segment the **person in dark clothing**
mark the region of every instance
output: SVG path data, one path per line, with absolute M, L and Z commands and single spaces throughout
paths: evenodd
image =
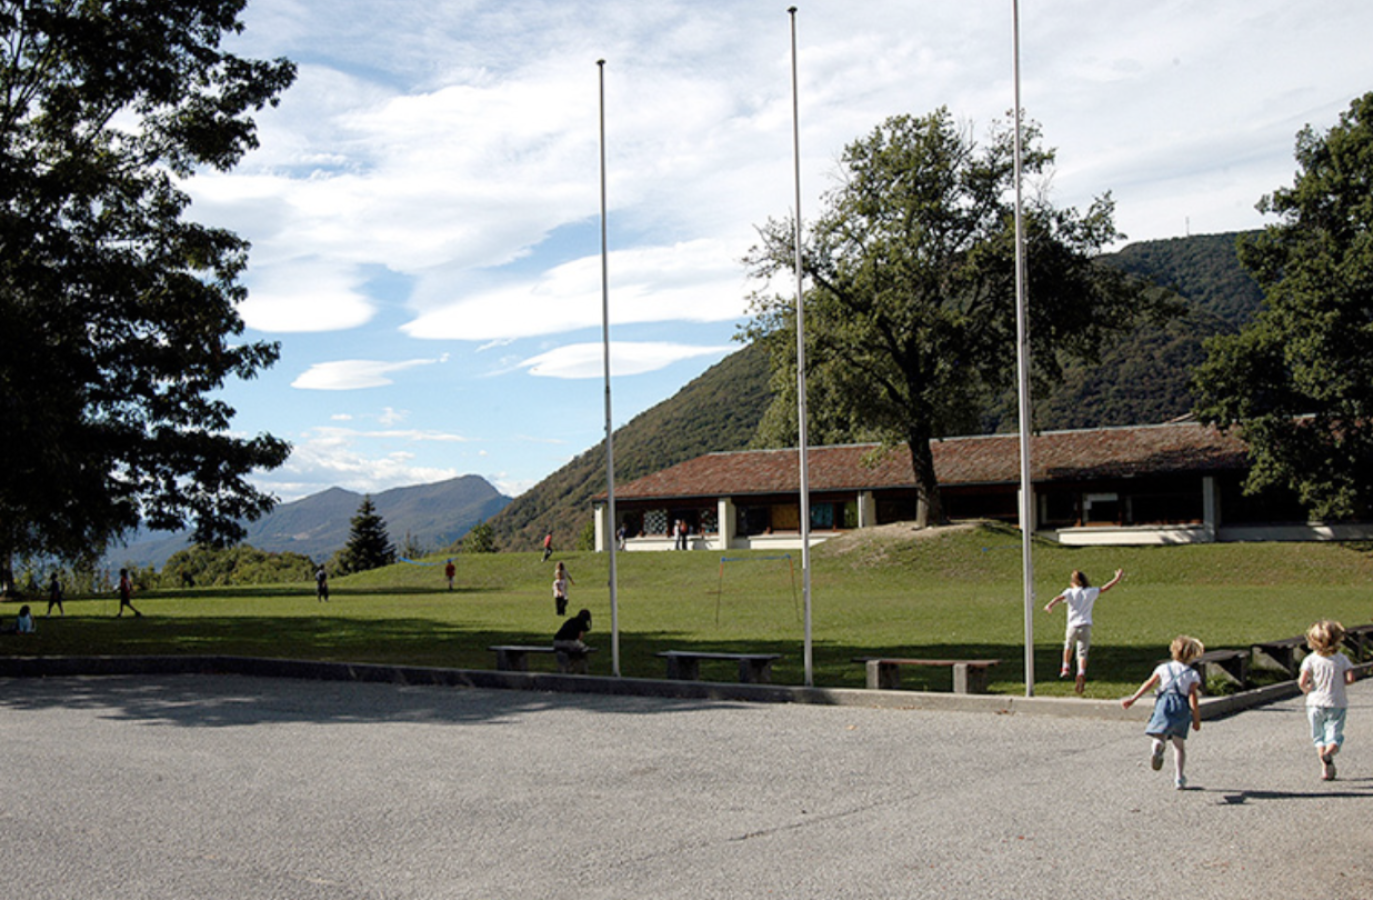
M 587 674 L 587 657 L 589 649 L 584 642 L 585 635 L 591 628 L 591 612 L 583 608 L 574 616 L 565 621 L 554 636 L 553 647 L 557 652 L 560 670 L 574 674 Z

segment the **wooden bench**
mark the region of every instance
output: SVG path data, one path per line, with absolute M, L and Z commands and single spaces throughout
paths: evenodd
M 1349 628 L 1346 632 L 1345 644 L 1354 662 L 1367 662 L 1373 653 L 1373 623 Z
M 596 651 L 596 647 L 587 647 L 585 651 L 580 653 L 558 650 L 551 646 L 541 645 L 496 645 L 488 648 L 496 653 L 496 666 L 499 671 L 529 672 L 529 654 L 554 654 L 557 659 L 558 671 L 562 673 L 585 674 L 587 655 Z
M 1275 641 L 1256 643 L 1252 645 L 1253 663 L 1256 667 L 1267 661 L 1269 668 L 1277 667 L 1293 678 L 1297 677 L 1299 663 L 1306 654 L 1306 639 L 1304 635 Z
M 988 669 L 999 664 L 1001 660 L 963 660 L 862 657 L 852 661 L 864 664 L 866 669 L 866 684 L 869 689 L 895 690 L 900 688 L 900 667 L 905 666 L 948 667 L 953 668 L 953 693 L 976 694 L 987 693 Z
M 1248 671 L 1250 656 L 1249 652 L 1238 650 L 1220 649 L 1206 652 L 1191 663 L 1191 667 L 1197 671 L 1205 684 L 1213 674 L 1246 688 L 1249 683 Z
M 669 650 L 655 654 L 667 661 L 667 678 L 673 680 L 699 680 L 700 661 L 715 660 L 736 661 L 738 665 L 738 680 L 742 683 L 769 683 L 771 679 L 771 667 L 773 662 L 781 658 L 781 654 L 764 654 Z

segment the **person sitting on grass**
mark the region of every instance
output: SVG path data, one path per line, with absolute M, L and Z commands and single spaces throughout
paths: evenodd
M 30 606 L 26 604 L 21 607 L 17 616 L 14 624 L 3 629 L 3 633 L 8 634 L 32 634 L 36 633 L 36 626 L 32 615 Z

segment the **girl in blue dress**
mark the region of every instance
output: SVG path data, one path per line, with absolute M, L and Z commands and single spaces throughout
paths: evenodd
M 1175 786 L 1179 791 L 1186 788 L 1187 780 L 1184 774 L 1188 728 L 1198 732 L 1201 727 L 1198 693 L 1201 682 L 1200 675 L 1189 665 L 1205 652 L 1201 642 L 1187 635 L 1178 635 L 1170 646 L 1171 661 L 1160 665 L 1132 696 L 1123 700 L 1122 705 L 1127 709 L 1149 690 L 1156 689 L 1156 696 L 1152 715 L 1145 731 L 1152 740 L 1150 763 L 1155 772 L 1162 768 L 1166 740 L 1171 740 L 1174 748 L 1175 772 Z

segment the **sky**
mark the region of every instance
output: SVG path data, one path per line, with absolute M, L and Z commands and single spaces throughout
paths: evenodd
M 234 230 L 252 243 L 243 339 L 280 342 L 280 361 L 257 378 L 225 387 L 239 434 L 269 432 L 293 443 L 288 463 L 253 480 L 286 502 L 335 486 L 363 493 L 475 474 L 515 497 L 605 437 L 600 144 L 603 70 L 612 420 L 616 428 L 665 399 L 735 349 L 752 284 L 741 261 L 765 221 L 789 216 L 795 204 L 789 4 L 739 0 L 451 0 L 428 4 L 359 0 L 248 0 L 243 31 L 226 45 L 239 56 L 294 59 L 300 75 L 277 108 L 258 114 L 260 145 L 232 173 L 201 173 L 187 183 L 194 218 Z M 1328 130 L 1353 99 L 1373 88 L 1366 36 L 1373 33 L 1373 5 L 1364 0 L 1224 0 L 1130 3 L 1095 0 L 1021 0 L 1021 103 L 1059 155 L 1049 190 L 1055 206 L 1082 208 L 1109 191 L 1127 242 L 1263 227 L 1259 198 L 1292 182 L 1294 136 L 1306 125 Z M 1014 106 L 1012 0 L 801 0 L 796 17 L 802 219 L 813 217 L 836 182 L 838 154 L 890 116 L 947 110 L 977 138 Z

